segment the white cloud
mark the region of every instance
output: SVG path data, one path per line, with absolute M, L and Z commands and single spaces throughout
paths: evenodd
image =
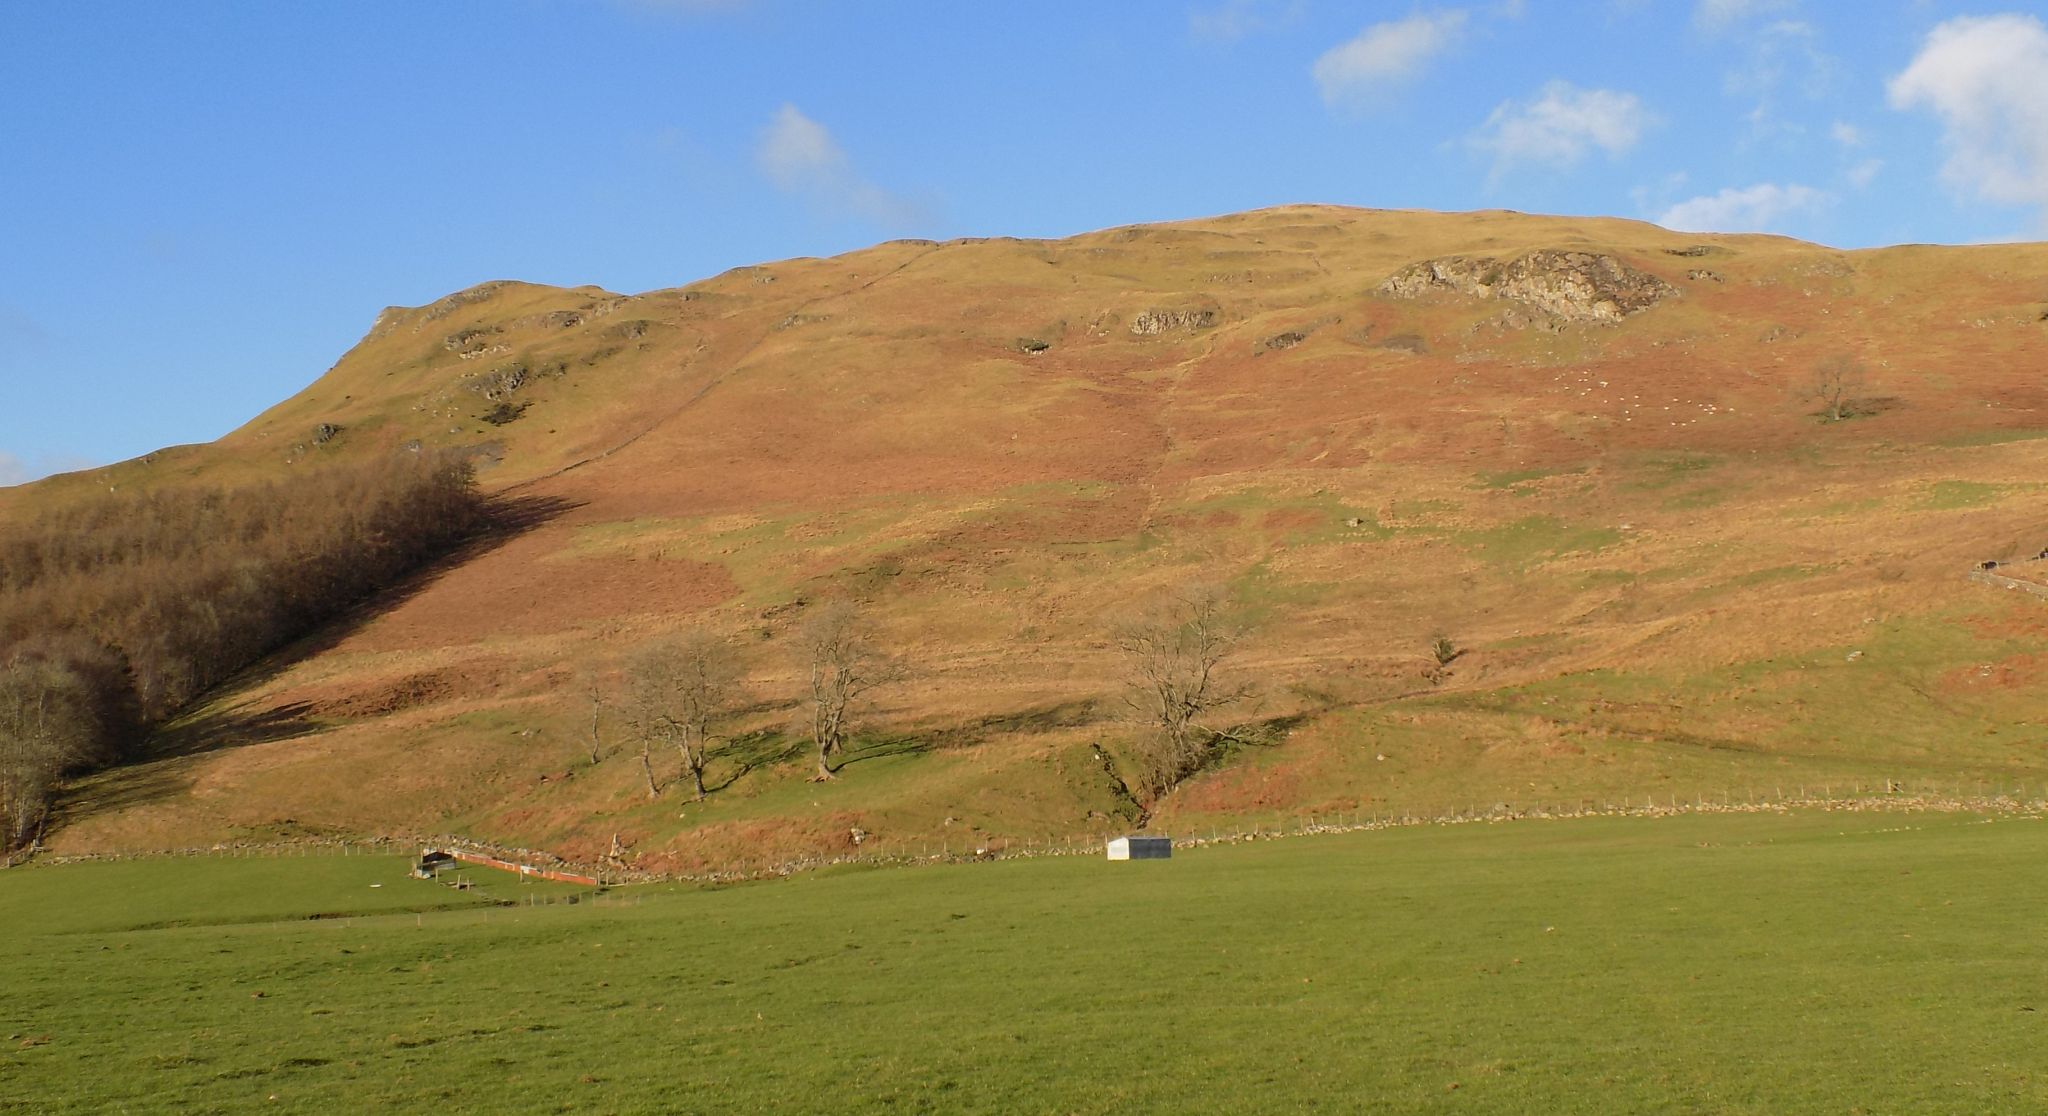
M 1847 176 L 1852 185 L 1859 189 L 1865 188 L 1872 182 L 1883 167 L 1883 161 L 1873 158 L 1864 160 L 1849 169 Z
M 785 104 L 779 109 L 770 125 L 763 133 L 757 152 L 757 158 L 763 170 L 784 190 L 799 190 L 820 177 L 844 174 L 849 160 L 825 127 L 804 114 L 793 105 Z
M 781 107 L 761 135 L 756 151 L 756 162 L 764 174 L 783 192 L 807 198 L 825 210 L 852 215 L 894 228 L 915 226 L 928 218 L 923 208 L 868 181 L 855 170 L 849 157 L 824 126 L 788 103 Z
M 1753 122 L 1769 124 L 1773 105 L 1782 89 L 1791 88 L 1811 100 L 1824 99 L 1838 86 L 1842 67 L 1837 59 L 1819 48 L 1819 32 L 1810 22 L 1779 19 L 1743 35 L 1746 55 L 1740 64 L 1723 74 L 1724 91 L 1734 96 L 1754 97 L 1757 103 L 1751 114 Z
M 1745 20 L 1791 7 L 1791 0 L 1698 0 L 1694 9 L 1694 24 L 1705 30 L 1718 32 Z
M 1254 33 L 1280 27 L 1299 20 L 1304 10 L 1302 0 L 1224 0 L 1219 4 L 1193 10 L 1189 14 L 1189 30 L 1195 37 L 1225 43 L 1232 42 Z
M 1852 124 L 1842 121 L 1836 121 L 1831 125 L 1830 134 L 1835 141 L 1843 147 L 1850 148 L 1861 146 L 1865 141 L 1865 137 L 1861 129 Z
M 1833 200 L 1828 193 L 1803 185 L 1763 183 L 1741 188 L 1726 188 L 1715 194 L 1694 197 L 1670 207 L 1656 219 L 1656 223 L 1675 230 L 1702 232 L 1748 232 L 1773 231 L 1782 219 L 1818 210 Z
M 2001 204 L 2048 207 L 2048 27 L 2031 15 L 2006 14 L 1984 17 L 1959 17 L 1937 25 L 1929 34 L 1918 56 L 1887 85 L 1890 104 L 1896 109 L 1930 108 L 1941 119 L 1947 158 L 1941 176 L 1958 190 Z
M 22 484 L 61 472 L 69 472 L 94 467 L 97 463 L 85 458 L 68 454 L 44 454 L 32 460 L 0 449 L 0 487 Z
M 1506 101 L 1494 109 L 1483 127 L 1468 141 L 1475 147 L 1495 155 L 1495 173 L 1514 163 L 1544 163 L 1564 167 L 1575 164 L 1595 147 L 1616 156 L 1634 146 L 1654 119 L 1635 94 L 1603 89 L 1580 89 L 1565 81 L 1551 81 L 1542 88 L 1540 96 L 1529 102 Z
M 1430 61 L 1453 44 L 1463 32 L 1469 16 L 1461 9 L 1432 14 L 1417 13 L 1405 19 L 1376 24 L 1317 58 L 1311 72 L 1326 104 L 1365 107 L 1420 75 Z

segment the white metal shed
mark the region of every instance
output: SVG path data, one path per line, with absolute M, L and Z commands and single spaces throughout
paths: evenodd
M 1112 861 L 1154 859 L 1167 859 L 1171 857 L 1171 838 L 1164 836 L 1124 836 L 1111 839 L 1107 844 L 1107 858 Z

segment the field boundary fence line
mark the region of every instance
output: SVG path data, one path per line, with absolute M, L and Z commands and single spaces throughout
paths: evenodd
M 1401 807 L 1366 805 L 1200 822 L 1192 820 L 1144 830 L 1094 830 L 1065 834 L 890 837 L 863 833 L 852 849 L 772 861 L 738 863 L 719 869 L 666 872 L 637 870 L 628 865 L 568 861 L 536 850 L 506 848 L 462 838 L 380 837 L 228 843 L 202 847 L 71 854 L 38 854 L 18 863 L 23 866 L 181 858 L 279 858 L 409 854 L 421 848 L 448 848 L 483 854 L 493 860 L 535 865 L 592 876 L 604 887 L 655 882 L 728 883 L 788 876 L 807 871 L 842 866 L 907 866 L 1055 856 L 1104 856 L 1108 839 L 1129 834 L 1169 835 L 1178 849 L 1315 835 L 1418 827 L 1614 817 L 1649 818 L 1728 813 L 1789 813 L 1797 811 L 1959 813 L 2048 816 L 2048 784 L 1912 783 L 1884 780 L 1832 782 L 1677 793 L 1545 797 L 1537 800 L 1473 801 L 1461 806 Z

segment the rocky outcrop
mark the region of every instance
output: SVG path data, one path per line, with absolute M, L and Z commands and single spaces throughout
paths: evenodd
M 1509 260 L 1486 257 L 1449 256 L 1408 265 L 1381 282 L 1375 292 L 1388 297 L 1413 298 L 1446 295 L 1510 301 L 1541 312 L 1562 323 L 1617 323 L 1679 293 L 1677 289 L 1655 276 L 1635 268 L 1610 255 L 1540 248 Z
M 508 285 L 504 280 L 486 282 L 447 296 L 430 304 L 422 310 L 422 321 L 435 321 L 449 316 L 466 307 L 489 300 Z
M 492 336 L 502 332 L 498 326 L 474 326 L 459 330 L 443 338 L 443 348 L 464 357 L 469 357 L 483 352 L 493 344 Z
M 1134 336 L 1157 336 L 1169 333 L 1191 333 L 1214 327 L 1217 321 L 1216 310 L 1206 308 L 1178 309 L 1152 308 L 1137 314 L 1128 328 Z
M 499 401 L 520 390 L 528 381 L 528 368 L 523 364 L 516 363 L 495 369 L 469 384 L 470 390 L 490 401 Z

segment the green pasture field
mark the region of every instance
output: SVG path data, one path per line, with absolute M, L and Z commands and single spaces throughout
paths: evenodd
M 1465 824 L 1306 837 L 1184 850 L 1169 862 L 1115 864 L 1085 856 L 915 868 L 830 870 L 724 890 L 648 884 L 573 905 L 488 907 L 471 894 L 405 878 L 403 858 L 209 859 L 23 868 L 0 873 L 0 1111 L 45 1112 L 1418 1112 L 1997 1112 L 2048 1110 L 2048 822 L 2019 815 L 1815 812 Z M 508 880 L 487 889 L 498 900 L 530 894 Z

